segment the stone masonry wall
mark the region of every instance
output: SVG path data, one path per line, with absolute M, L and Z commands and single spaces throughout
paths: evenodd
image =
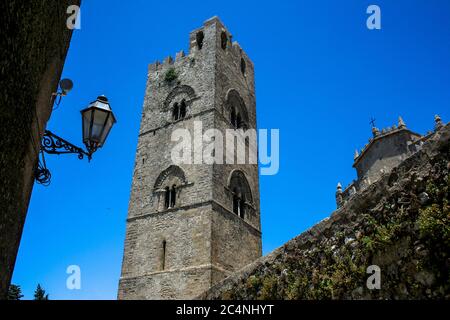
M 0 10 L 2 14 L 0 21 L 0 49 L 0 137 L 0 215 L 0 299 L 5 299 L 13 270 L 34 181 L 34 172 L 39 149 L 39 141 L 52 110 L 50 99 L 52 92 L 56 91 L 71 38 L 72 31 L 66 27 L 67 16 L 66 11 L 69 5 L 79 5 L 81 0 L 43 1 L 12 1 L 0 1 Z
M 128 222 L 127 237 L 127 253 L 124 257 L 122 276 L 119 289 L 119 299 L 155 299 L 188 298 L 193 296 L 190 290 L 197 292 L 199 287 L 208 288 L 211 282 L 211 268 L 210 264 L 211 258 L 210 240 L 211 234 L 211 207 L 207 205 L 190 209 L 175 210 L 169 213 L 162 213 L 134 219 Z M 163 239 L 167 244 L 166 250 L 165 269 L 161 269 L 161 255 Z M 193 269 L 199 275 L 200 282 L 188 281 Z M 142 282 L 142 287 L 135 287 L 135 281 Z
M 450 184 L 450 125 L 446 125 L 427 140 L 421 150 L 402 162 L 389 173 L 384 175 L 364 191 L 356 195 L 352 199 L 326 219 L 274 251 L 217 284 L 198 298 L 205 299 L 450 299 L 449 263 L 450 243 L 450 206 L 449 202 Z M 381 290 L 369 290 L 365 284 L 369 276 L 366 272 L 369 265 L 378 265 L 381 271 Z

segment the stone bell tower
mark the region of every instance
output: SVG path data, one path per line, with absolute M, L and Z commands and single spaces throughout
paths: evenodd
M 144 102 L 129 205 L 123 262 L 118 295 L 118 299 L 188 299 L 196 297 L 216 283 L 261 256 L 261 237 L 258 174 L 258 164 L 222 164 L 226 162 L 179 164 L 173 163 L 171 153 L 176 142 L 172 142 L 172 133 L 177 129 L 186 129 L 195 136 L 196 127 L 201 122 L 202 132 L 215 128 L 224 134 L 226 129 L 243 132 L 256 128 L 256 109 L 253 64 L 237 42 L 232 42 L 232 36 L 216 16 L 205 22 L 202 27 L 191 32 L 189 54 L 180 51 L 174 60 L 170 57 L 150 65 Z M 220 147 L 220 143 L 214 140 L 214 146 Z

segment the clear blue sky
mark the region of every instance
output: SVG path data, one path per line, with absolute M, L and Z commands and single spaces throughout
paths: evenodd
M 396 1 L 333 0 L 285 1 L 163 1 L 131 0 L 127 1 L 83 0 L 81 29 L 74 33 L 63 74 L 74 81 L 74 88 L 53 114 L 47 128 L 81 146 L 81 123 L 79 111 L 100 94 L 108 95 L 118 120 L 105 147 L 96 153 L 92 162 L 80 161 L 74 156 L 47 156 L 47 163 L 53 175 L 49 188 L 35 184 L 12 283 L 22 285 L 26 298 L 30 298 L 39 281 L 54 299 L 115 299 L 120 272 L 130 187 L 148 64 L 188 47 L 188 34 L 211 16 L 218 15 L 254 62 L 256 70 L 257 106 L 259 128 L 280 128 L 280 172 L 276 176 L 261 176 L 261 210 L 264 254 L 269 252 L 330 214 L 335 208 L 334 194 L 338 180 L 345 185 L 356 176 L 352 166 L 354 150 L 363 146 L 370 136 L 370 117 L 376 117 L 378 127 L 392 126 L 400 114 L 411 129 L 423 133 L 433 128 L 433 115 L 439 113 L 445 121 L 450 121 L 450 2 L 446 0 Z M 69 291 L 66 287 L 66 267 L 73 264 L 80 265 L 82 273 L 82 290 Z M 371 4 L 380 5 L 382 15 L 382 30 L 369 31 L 366 27 L 366 8 Z

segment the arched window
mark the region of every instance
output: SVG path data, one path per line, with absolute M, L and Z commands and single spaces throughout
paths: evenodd
M 249 121 L 247 112 L 246 107 L 243 100 L 237 91 L 232 89 L 227 93 L 226 100 L 226 108 L 227 108 L 231 125 L 235 129 L 248 129 L 248 125 Z
M 163 111 L 166 112 L 168 122 L 175 122 L 185 118 L 189 114 L 189 110 L 197 97 L 193 88 L 189 86 L 185 85 L 178 85 L 168 94 L 163 104 Z
M 182 206 L 183 204 L 182 189 L 189 184 L 183 171 L 180 167 L 175 165 L 172 165 L 160 173 L 155 182 L 154 187 L 154 194 L 157 206 L 157 210 L 160 211 Z
M 252 198 L 251 190 L 245 175 L 241 170 L 235 170 L 231 173 L 228 184 L 228 187 L 231 192 L 232 204 L 232 211 L 241 218 L 245 219 L 249 208 L 251 208 Z

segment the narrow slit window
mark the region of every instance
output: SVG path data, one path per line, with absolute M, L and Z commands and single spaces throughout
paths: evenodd
M 241 70 L 241 72 L 245 77 L 246 69 L 246 64 L 244 59 L 242 57 L 241 60 L 240 66 Z
M 228 42 L 228 37 L 225 32 L 222 32 L 221 35 L 221 46 L 223 50 L 226 50 Z
M 167 243 L 166 245 L 166 240 L 163 240 L 162 245 L 161 262 L 161 270 L 165 270 L 166 266 L 166 249 Z

